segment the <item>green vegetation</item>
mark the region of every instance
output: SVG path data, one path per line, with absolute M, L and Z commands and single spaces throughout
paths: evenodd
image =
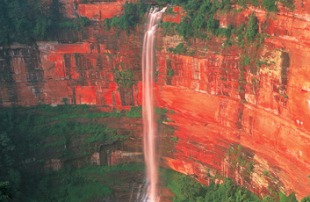
M 172 35 L 176 33 L 182 36 L 186 39 L 196 38 L 205 39 L 210 39 L 211 35 L 213 35 L 216 37 L 221 37 L 226 39 L 224 42 L 224 47 L 233 45 L 235 41 L 233 36 L 237 36 L 237 42 L 239 46 L 243 46 L 245 38 L 249 42 L 253 42 L 257 37 L 259 31 L 258 26 L 258 20 L 254 14 L 250 15 L 250 17 L 247 26 L 243 24 L 238 27 L 235 27 L 231 24 L 227 25 L 227 27 L 220 27 L 219 22 L 215 17 L 217 12 L 225 12 L 231 9 L 229 1 L 220 1 L 198 0 L 191 0 L 177 1 L 172 1 L 172 2 L 182 6 L 186 10 L 187 14 L 182 20 L 180 24 L 166 22 L 162 23 L 163 30 L 164 34 Z M 177 47 L 173 48 L 169 48 L 168 50 L 176 54 L 185 54 L 187 50 L 181 42 Z M 239 0 L 238 3 L 244 6 L 245 8 L 248 3 L 248 0 Z M 256 4 L 258 1 L 252 0 L 250 3 Z
M 126 111 L 125 114 L 126 117 L 131 118 L 141 118 L 142 116 L 142 107 L 140 106 L 136 106 L 138 107 L 131 107 L 130 111 Z
M 80 18 L 69 19 L 65 19 L 61 21 L 58 25 L 58 28 L 65 29 L 81 30 L 83 28 L 89 25 L 90 25 L 90 20 L 88 18 L 82 17 L 78 17 Z
M 243 7 L 244 8 L 245 8 L 247 4 L 247 0 L 238 0 L 237 3 L 239 5 Z
M 130 176 L 145 171 L 142 164 L 127 164 L 115 166 L 87 166 L 75 168 L 68 163 L 73 159 L 88 155 L 95 151 L 96 145 L 111 144 L 116 141 L 121 141 L 124 137 L 113 130 L 99 123 L 97 118 L 116 117 L 139 117 L 141 113 L 141 107 L 134 107 L 128 112 L 98 112 L 95 107 L 83 105 L 79 106 L 62 105 L 57 107 L 46 106 L 1 108 L 0 113 L 1 120 L 0 125 L 0 152 L 1 156 L 0 163 L 0 201 L 24 201 L 61 201 L 76 202 L 93 201 L 113 198 L 113 187 L 118 187 Z M 259 201 L 272 202 L 279 201 L 283 202 L 296 200 L 294 193 L 286 197 L 282 192 L 276 197 L 267 197 L 262 200 L 245 189 L 238 186 L 228 179 L 222 184 L 212 184 L 207 187 L 200 184 L 191 177 L 170 171 L 164 171 L 166 186 L 176 194 L 174 201 L 199 201 Z M 236 167 L 242 167 L 252 170 L 252 161 L 248 159 L 248 152 L 240 146 L 233 146 L 229 151 L 230 164 Z M 51 158 L 61 159 L 64 163 L 63 168 L 58 171 L 43 172 L 44 163 Z M 166 117 L 168 110 L 161 108 L 156 108 L 157 116 Z M 171 142 L 178 142 L 178 137 L 170 137 Z M 302 202 L 307 202 L 309 198 L 305 198 Z
M 227 201 L 236 202 L 293 202 L 297 202 L 294 192 L 287 196 L 284 193 L 280 192 L 274 197 L 267 196 L 262 198 L 262 199 L 255 195 L 245 188 L 240 186 L 236 184 L 230 179 L 226 178 L 222 184 L 216 184 L 211 180 L 210 186 L 205 186 L 197 182 L 193 177 L 184 175 L 170 170 L 162 170 L 162 178 L 165 179 L 166 186 L 175 194 L 173 201 L 176 202 L 229 202 Z M 310 198 L 307 197 L 303 199 L 302 198 L 301 202 L 308 202 Z
M 170 59 L 167 59 L 166 62 L 166 81 L 167 85 L 171 85 L 171 81 L 173 76 L 174 76 L 174 71 L 172 67 L 172 63 Z
M 174 35 L 176 32 L 176 28 L 177 24 L 175 23 L 167 22 L 163 22 L 162 21 L 161 26 L 165 35 Z
M 292 11 L 295 9 L 294 0 L 279 0 L 280 3 L 284 6 L 288 8 Z
M 172 68 L 168 68 L 170 69 L 167 69 L 167 77 L 172 77 L 174 74 L 174 70 Z
M 169 170 L 164 173 L 166 181 L 166 185 L 175 195 L 173 202 L 213 202 L 228 201 L 241 202 L 248 201 L 257 202 L 261 200 L 249 191 L 242 187 L 237 186 L 233 181 L 229 179 L 225 179 L 224 184 L 219 184 L 211 183 L 210 186 L 205 186 L 197 182 L 193 177 L 187 176 Z
M 178 24 L 176 29 L 178 34 L 186 38 L 190 38 L 194 37 L 201 38 L 206 38 L 208 33 L 212 33 L 217 35 L 219 30 L 219 21 L 214 18 L 216 11 L 221 8 L 221 4 L 213 3 L 211 1 L 195 0 L 191 0 L 181 5 L 187 10 L 187 16 L 183 18 L 180 24 Z
M 12 194 L 9 189 L 9 182 L 5 181 L 6 182 L 0 182 L 0 201 L 1 201 L 5 202 L 10 200 L 11 198 L 12 200 Z
M 245 34 L 246 39 L 251 42 L 253 42 L 255 38 L 258 33 L 258 21 L 255 15 L 254 14 L 253 12 L 250 16 L 249 20 Z
M 246 55 L 242 55 L 240 61 L 241 59 L 241 66 L 243 66 L 244 67 L 249 65 L 251 61 L 251 58 L 250 57 Z
M 265 9 L 269 11 L 276 12 L 278 11 L 276 4 L 276 0 L 263 0 L 263 5 Z
M 131 176 L 133 172 L 143 172 L 145 167 L 141 164 L 122 164 L 124 165 L 110 166 L 91 166 L 82 168 L 74 169 L 66 169 L 56 172 L 51 172 L 42 176 L 38 183 L 39 187 L 32 195 L 27 198 L 28 201 L 32 201 L 34 200 L 50 202 L 55 201 L 78 202 L 95 201 L 112 195 L 112 191 L 111 187 L 115 185 L 120 185 L 124 181 L 119 174 L 121 172 Z M 116 180 L 115 176 L 118 176 Z
M 142 3 L 144 2 L 136 3 L 129 3 L 127 1 L 124 7 L 124 13 L 122 16 L 118 17 L 114 17 L 110 19 L 106 19 L 105 22 L 106 27 L 108 30 L 113 27 L 115 27 L 122 30 L 127 30 L 125 31 L 129 32 L 129 30 L 134 28 L 135 26 L 141 22 L 143 16 L 149 8 L 149 5 Z
M 254 6 L 263 6 L 267 11 L 277 12 L 277 2 L 278 2 L 292 10 L 294 9 L 294 0 L 264 0 L 260 1 L 256 0 L 238 0 L 235 2 L 227 0 L 218 1 L 204 0 L 165 0 L 167 1 L 159 0 L 156 1 L 160 4 L 164 3 L 178 5 L 182 6 L 186 11 L 187 15 L 183 18 L 180 24 L 171 23 L 167 22 L 162 23 L 162 27 L 164 28 L 164 33 L 169 34 L 174 34 L 176 31 L 181 37 L 182 35 L 185 39 L 192 38 L 208 39 L 211 33 L 212 34 L 218 37 L 226 37 L 225 45 L 231 45 L 230 37 L 232 33 L 236 34 L 238 37 L 238 44 L 242 45 L 242 40 L 243 36 L 242 32 L 245 28 L 241 26 L 236 28 L 229 24 L 227 28 L 222 28 L 219 26 L 219 22 L 215 17 L 216 13 L 220 12 L 221 13 L 229 11 L 232 9 L 232 4 L 236 3 L 243 8 L 245 8 L 250 4 Z M 253 13 L 250 17 L 249 23 L 246 32 L 246 40 L 253 41 L 258 32 L 258 24 L 257 19 Z
M 174 14 L 173 8 L 172 7 L 168 7 L 165 12 L 167 14 Z
M 167 50 L 174 53 L 175 54 L 185 54 L 187 51 L 186 46 L 185 48 L 183 43 L 179 43 L 175 48 L 168 48 Z
M 1 108 L 0 113 L 1 120 L 0 125 L 0 195 L 1 201 L 5 201 L 4 198 L 12 198 L 19 201 L 28 201 L 34 191 L 43 192 L 45 182 L 39 181 L 47 177 L 46 173 L 42 172 L 44 164 L 49 158 L 60 159 L 64 164 L 63 166 L 71 172 L 70 161 L 74 159 L 84 158 L 99 149 L 98 146 L 102 144 L 109 145 L 119 142 L 127 138 L 126 132 L 119 133 L 117 130 L 109 128 L 104 124 L 97 121 L 99 118 L 114 117 L 133 117 L 134 111 L 137 115 L 137 109 L 133 109 L 132 112 L 100 112 L 94 107 L 83 105 L 75 106 L 65 105 L 54 107 L 42 105 L 34 107 L 21 107 Z M 82 183 L 77 183 L 69 181 L 64 181 L 66 177 L 61 177 L 59 181 L 68 187 L 53 190 L 48 198 L 55 201 L 59 201 L 61 197 L 69 197 L 73 199 L 63 198 L 66 201 L 77 201 L 71 197 L 76 197 L 81 190 L 92 189 L 92 187 L 98 187 L 88 194 L 94 195 L 99 192 L 104 195 L 111 192 L 103 186 L 99 188 L 99 181 L 86 181 Z M 61 173 L 53 173 L 52 178 L 60 177 Z M 57 185 L 56 181 L 45 188 L 48 190 L 53 185 Z M 80 201 L 85 201 L 88 196 L 82 195 Z M 60 198 L 56 200 L 55 196 Z M 41 201 L 49 201 L 47 200 L 38 200 Z M 57 192 L 58 194 L 52 195 Z
M 168 110 L 164 108 L 155 108 L 155 113 L 158 117 L 158 122 L 161 123 L 167 121 L 167 116 Z
M 251 177 L 251 173 L 253 172 L 254 168 L 255 162 L 253 159 L 253 155 L 251 152 L 240 145 L 231 145 L 227 153 L 228 159 L 230 166 L 240 174 L 245 180 L 249 182 Z
M 174 136 L 170 138 L 170 141 L 174 143 L 177 143 L 179 139 L 178 138 L 177 136 Z
M 300 201 L 303 202 L 310 202 L 310 196 L 304 198 Z
M 115 68 L 114 70 L 114 74 L 115 80 L 119 87 L 126 88 L 131 88 L 132 86 L 135 82 L 133 77 L 133 73 L 132 69 L 125 69 L 121 63 L 121 69 Z
M 254 166 L 254 162 L 252 159 L 252 154 L 240 145 L 232 145 L 229 149 L 227 154 L 230 160 L 231 164 L 232 167 L 235 168 L 240 167 L 244 167 L 246 171 L 250 173 L 253 172 Z
M 0 46 L 9 45 L 14 42 L 30 44 L 34 43 L 37 40 L 47 40 L 51 37 L 60 29 L 80 29 L 89 24 L 89 21 L 85 18 L 77 18 L 72 20 L 64 17 L 61 12 L 61 8 L 62 6 L 59 0 L 53 0 L 49 2 L 42 0 L 35 1 L 33 0 L 29 1 L 19 0 L 9 0 L 11 1 L 2 0 L 0 3 Z
M 90 24 L 89 20 L 83 17 L 74 19 L 67 19 L 61 14 L 62 6 L 59 0 L 53 0 L 49 2 L 42 0 L 34 1 L 14 0 L 9 1 L 0 1 L 0 45 L 9 45 L 14 42 L 24 43 L 29 44 L 33 43 L 37 40 L 48 40 L 60 29 L 68 29 L 79 30 Z M 225 12 L 230 10 L 232 2 L 228 0 L 217 1 L 203 0 L 156 0 L 159 5 L 168 4 L 181 5 L 187 11 L 188 15 L 184 18 L 180 24 L 171 26 L 166 23 L 162 23 L 170 32 L 175 29 L 178 33 L 186 38 L 191 37 L 206 38 L 210 32 L 216 35 L 220 34 L 219 22 L 214 17 L 216 12 L 220 10 Z M 105 20 L 105 24 L 107 29 L 114 27 L 128 32 L 132 29 L 139 23 L 141 23 L 143 15 L 148 11 L 150 5 L 142 1 L 138 3 L 126 3 L 124 7 L 124 14 L 119 17 L 115 17 Z M 243 7 L 246 7 L 248 3 L 257 6 L 263 5 L 266 10 L 274 12 L 277 11 L 277 2 L 278 2 L 292 10 L 294 9 L 294 0 L 264 0 L 261 2 L 257 0 L 238 0 L 237 3 Z M 168 8 L 166 13 L 172 13 L 172 10 Z

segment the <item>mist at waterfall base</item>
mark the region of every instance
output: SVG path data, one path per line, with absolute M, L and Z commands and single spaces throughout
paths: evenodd
M 143 126 L 144 148 L 144 156 L 146 167 L 146 180 L 143 192 L 138 195 L 138 201 L 147 202 L 158 202 L 160 198 L 158 194 L 158 167 L 156 145 L 156 124 L 154 112 L 154 102 L 153 104 L 154 96 L 153 92 L 154 72 L 154 67 L 155 55 L 154 51 L 155 37 L 157 27 L 163 13 L 165 12 L 166 8 L 159 10 L 159 8 L 151 8 L 151 9 L 148 15 L 148 21 L 146 27 L 143 44 L 142 61 L 143 100 L 142 108 L 143 110 Z

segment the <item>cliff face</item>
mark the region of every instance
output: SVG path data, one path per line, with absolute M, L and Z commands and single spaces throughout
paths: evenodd
M 299 0 L 295 2 L 295 11 L 291 12 L 282 7 L 275 15 L 253 7 L 238 13 L 220 14 L 217 17 L 223 27 L 229 23 L 240 24 L 247 19 L 252 12 L 257 16 L 260 30 L 268 35 L 257 49 L 249 47 L 240 48 L 236 46 L 223 47 L 223 40 L 219 39 L 191 41 L 190 54 L 175 54 L 167 50 L 185 41 L 176 35 L 169 36 L 159 33 L 157 41 L 157 65 L 158 77 L 156 83 L 157 105 L 175 112 L 168 114 L 168 125 L 175 127 L 174 134 L 178 140 L 173 142 L 174 147 L 173 151 L 163 150 L 163 163 L 178 171 L 196 176 L 201 182 L 208 183 L 210 179 L 226 176 L 233 178 L 239 183 L 258 193 L 271 193 L 279 189 L 287 193 L 296 192 L 299 198 L 310 194 L 309 178 L 310 170 L 310 87 L 308 62 L 310 62 L 310 6 L 307 2 Z M 2 51 L 0 56 L 1 80 L 0 99 L 3 106 L 15 104 L 28 106 L 42 103 L 55 105 L 64 103 L 75 104 L 87 104 L 117 108 L 125 108 L 135 105 L 141 105 L 141 75 L 140 54 L 142 50 L 143 25 L 130 34 L 115 30 L 106 31 L 103 27 L 102 20 L 121 14 L 124 1 L 108 2 L 101 2 L 94 4 L 84 4 L 65 1 L 67 16 L 74 17 L 78 15 L 88 17 L 95 21 L 92 26 L 79 32 L 73 30 L 69 32 L 59 34 L 59 42 L 38 42 L 36 46 L 13 45 L 9 50 Z M 115 69 L 121 70 L 128 69 L 133 72 L 134 84 L 129 88 L 120 85 L 117 81 Z M 164 21 L 179 23 L 184 12 L 176 6 L 174 13 L 164 16 Z M 253 64 L 248 64 L 241 68 L 241 58 L 246 54 L 260 62 L 259 68 L 252 69 Z
M 15 104 L 22 105 L 34 105 L 42 103 L 55 105 L 64 103 L 75 104 L 81 104 L 102 105 L 114 107 L 137 105 L 137 101 L 136 94 L 137 88 L 124 89 L 118 86 L 114 79 L 113 68 L 121 68 L 120 65 L 124 64 L 126 69 L 129 69 L 134 72 L 135 80 L 140 80 L 140 64 L 141 35 L 139 31 L 134 35 L 128 35 L 124 32 L 111 31 L 105 31 L 103 21 L 99 21 L 92 26 L 80 31 L 73 30 L 61 31 L 58 34 L 58 42 L 38 42 L 36 46 L 31 47 L 23 45 L 12 45 L 9 50 L 1 51 L 1 83 L 4 88 L 1 88 L 0 99 L 3 106 Z M 67 10 L 66 16 L 73 17 L 78 15 L 90 17 L 93 20 L 109 18 L 119 14 L 124 3 L 122 0 L 118 2 L 89 4 L 81 4 L 68 2 L 64 5 Z M 98 17 L 96 14 L 102 10 L 105 14 Z M 104 12 L 109 8 L 110 12 Z
M 259 27 L 269 34 L 262 46 L 253 55 L 253 50 L 245 48 L 251 56 L 267 62 L 253 73 L 252 64 L 245 67 L 246 71 L 242 71 L 240 60 L 245 51 L 236 47 L 219 49 L 223 42 L 214 40 L 194 43 L 197 47 L 193 47 L 195 52 L 193 56 L 177 55 L 166 52 L 166 48 L 173 47 L 183 41 L 176 37 L 163 37 L 162 41 L 163 49 L 158 51 L 159 67 L 162 77 L 157 87 L 158 101 L 159 106 L 171 109 L 176 113 L 169 115 L 170 124 L 176 127 L 175 135 L 179 138 L 173 156 L 165 158 L 165 162 L 171 167 L 182 172 L 196 176 L 203 181 L 209 176 L 218 174 L 231 177 L 241 184 L 245 185 L 254 191 L 261 193 L 271 192 L 272 189 L 279 189 L 288 193 L 295 191 L 298 196 L 309 195 L 310 191 L 309 181 L 310 163 L 309 96 L 308 65 L 310 58 L 309 52 L 310 22 L 307 7 L 301 6 L 301 2 L 296 2 L 296 9 L 293 14 L 283 9 L 277 14 L 268 15 L 264 10 L 250 8 L 245 11 L 229 16 L 219 16 L 220 22 L 224 26 L 228 21 L 239 23 L 248 17 L 253 11 L 259 20 Z M 169 67 L 173 69 L 174 75 L 169 77 L 166 72 Z

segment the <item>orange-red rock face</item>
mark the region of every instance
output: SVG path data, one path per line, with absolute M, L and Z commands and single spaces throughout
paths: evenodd
M 93 20 L 103 20 L 105 19 L 114 17 L 116 15 L 120 15 L 122 12 L 122 8 L 124 3 L 123 1 L 120 1 L 116 2 L 104 2 L 93 4 L 79 4 L 78 7 L 78 11 L 81 16 L 86 17 Z
M 125 32 L 116 33 L 112 30 L 108 32 L 101 28 L 100 23 L 84 31 L 84 39 L 77 43 L 38 42 L 37 47 L 33 47 L 18 45 L 13 45 L 7 54 L 9 58 L 4 56 L 1 65 L 3 72 L 1 79 L 2 87 L 0 92 L 0 96 L 2 105 L 7 106 L 13 104 L 23 105 L 27 106 L 42 103 L 54 105 L 67 103 L 70 104 L 86 104 L 102 106 L 108 106 L 114 108 L 123 108 L 132 105 L 136 105 L 140 103 L 138 89 L 140 77 L 140 64 L 139 47 L 142 40 L 140 34 L 128 36 Z M 133 72 L 135 76 L 135 83 L 130 89 L 124 89 L 118 85 L 115 79 L 114 69 L 122 69 L 122 65 Z M 71 33 L 73 38 L 75 33 Z
M 176 36 L 160 36 L 158 40 L 157 57 L 158 79 L 156 83 L 157 105 L 174 111 L 174 113 L 168 113 L 168 124 L 175 127 L 174 135 L 178 138 L 172 153 L 163 152 L 163 163 L 176 170 L 188 174 L 196 175 L 201 182 L 208 183 L 207 175 L 216 176 L 228 176 L 258 193 L 268 193 L 268 188 L 281 190 L 288 193 L 295 191 L 299 198 L 310 194 L 309 178 L 310 170 L 310 70 L 308 66 L 310 62 L 310 10 L 307 2 L 298 0 L 293 14 L 281 7 L 281 12 L 268 16 L 265 11 L 253 8 L 228 16 L 219 15 L 222 27 L 233 22 L 237 24 L 246 19 L 254 11 L 260 22 L 260 29 L 270 35 L 254 56 L 265 62 L 255 75 L 249 72 L 250 66 L 246 67 L 247 72 L 240 74 L 240 58 L 246 52 L 236 46 L 221 49 L 222 41 L 218 39 L 210 41 L 193 43 L 194 55 L 176 55 L 166 51 L 168 47 L 174 47 L 184 40 Z M 143 35 L 141 27 L 135 30 L 134 34 L 128 35 L 124 32 L 104 31 L 99 22 L 76 36 L 73 32 L 67 35 L 63 43 L 39 42 L 38 47 L 14 46 L 9 52 L 11 59 L 9 64 L 6 60 L 0 60 L 0 68 L 6 72 L 1 75 L 1 87 L 0 96 L 1 104 L 5 106 L 13 104 L 26 105 L 35 105 L 39 103 L 54 104 L 89 104 L 114 108 L 122 108 L 134 105 L 141 105 L 142 88 L 141 83 L 140 56 Z M 73 17 L 77 14 L 99 21 L 121 13 L 123 1 L 76 5 L 67 0 L 67 15 Z M 129 89 L 123 89 L 117 84 L 113 71 L 122 67 L 131 69 L 134 73 L 135 84 Z M 184 12 L 179 8 L 174 8 L 175 14 L 166 15 L 163 20 L 179 23 Z M 167 68 L 173 69 L 174 74 L 168 78 Z M 70 38 L 77 39 L 78 43 L 73 43 Z M 3 53 L 0 58 L 7 58 Z
M 176 55 L 166 52 L 166 47 L 175 47 L 181 39 L 170 37 L 164 37 L 162 43 L 164 48 L 157 53 L 159 62 L 159 84 L 156 89 L 159 106 L 173 110 L 173 114 L 169 115 L 170 123 L 178 129 L 174 132 L 178 139 L 174 154 L 164 159 L 165 164 L 181 172 L 197 176 L 203 182 L 209 183 L 205 176 L 209 174 L 213 175 L 220 174 L 234 178 L 238 182 L 258 193 L 267 193 L 269 188 L 276 187 L 287 193 L 296 192 L 299 198 L 310 194 L 309 176 L 310 170 L 310 113 L 309 75 L 310 49 L 309 45 L 310 25 L 309 11 L 297 5 L 296 12 L 292 13 L 283 10 L 269 19 L 265 11 L 252 8 L 237 15 L 233 14 L 231 19 L 223 18 L 221 23 L 224 27 L 230 21 L 237 23 L 241 19 L 246 19 L 250 12 L 254 12 L 262 25 L 266 20 L 268 24 L 266 32 L 270 35 L 260 49 L 258 59 L 273 61 L 273 65 L 262 66 L 257 75 L 251 74 L 248 70 L 243 77 L 246 82 L 243 94 L 240 88 L 240 57 L 245 53 L 240 50 L 234 50 L 213 51 L 214 42 L 210 41 L 205 44 L 209 49 L 203 56 L 199 55 L 190 56 L 182 55 Z M 255 164 L 247 180 L 245 175 L 246 166 L 237 167 L 233 165 L 233 158 L 229 152 L 233 145 L 241 145 L 248 156 L 247 162 Z M 172 78 L 168 78 L 166 71 L 171 67 L 174 71 Z M 245 162 L 237 162 L 241 164 Z

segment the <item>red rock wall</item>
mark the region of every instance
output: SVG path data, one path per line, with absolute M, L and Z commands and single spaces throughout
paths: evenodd
M 162 151 L 164 164 L 183 173 L 197 176 L 200 181 L 208 183 L 210 175 L 221 179 L 221 175 L 230 177 L 254 191 L 263 194 L 268 192 L 268 188 L 279 189 L 288 193 L 295 191 L 299 198 L 310 194 L 309 178 L 310 170 L 310 81 L 308 81 L 310 56 L 310 12 L 307 1 L 297 0 L 296 11 L 292 13 L 282 8 L 278 14 L 268 14 L 262 10 L 251 8 L 242 12 L 218 16 L 222 26 L 232 23 L 238 24 L 246 19 L 254 11 L 260 22 L 260 30 L 270 34 L 258 51 L 250 53 L 255 57 L 270 63 L 261 67 L 256 75 L 247 71 L 241 74 L 240 69 L 240 58 L 246 51 L 235 46 L 221 49 L 223 41 L 219 39 L 192 42 L 193 55 L 177 55 L 167 52 L 167 48 L 172 47 L 183 41 L 180 37 L 159 35 L 157 53 L 158 80 L 156 84 L 157 105 L 171 110 L 175 113 L 168 113 L 168 124 L 175 128 L 174 134 L 179 139 L 170 146 L 174 151 Z M 33 47 L 14 45 L 7 54 L 1 53 L 1 58 L 9 58 L 0 60 L 0 69 L 6 73 L 1 75 L 1 88 L 0 95 L 1 105 L 7 106 L 13 104 L 29 106 L 43 103 L 55 105 L 66 102 L 70 104 L 87 104 L 117 108 L 122 108 L 134 105 L 141 105 L 141 83 L 140 56 L 143 33 L 141 27 L 136 29 L 135 33 L 128 35 L 122 32 L 104 30 L 100 21 L 121 14 L 123 1 L 88 4 L 66 1 L 67 16 L 75 17 L 79 15 L 88 17 L 98 22 L 79 33 L 66 33 L 61 43 L 51 42 L 39 42 L 37 47 Z M 122 66 L 133 70 L 135 83 L 131 89 L 122 89 L 115 81 L 113 70 Z M 164 21 L 179 22 L 184 14 L 181 8 L 174 8 L 175 14 L 164 16 Z M 175 74 L 167 79 L 167 67 L 172 68 Z M 246 168 L 250 163 L 254 165 L 250 173 Z M 240 157 L 244 162 L 235 162 Z M 71 42 L 74 37 L 78 42 Z
M 170 47 L 174 47 L 183 40 L 178 38 L 165 36 L 159 44 L 163 46 L 162 50 L 157 52 L 159 73 L 159 82 L 156 90 L 159 106 L 175 111 L 168 116 L 169 124 L 177 128 L 174 134 L 178 137 L 174 153 L 163 160 L 165 164 L 181 172 L 196 176 L 203 182 L 208 183 L 207 175 L 218 176 L 222 175 L 234 178 L 238 182 L 258 193 L 264 194 L 269 193 L 268 189 L 279 189 L 287 193 L 296 192 L 299 198 L 310 194 L 309 174 L 310 170 L 310 115 L 309 73 L 310 49 L 309 45 L 310 27 L 309 9 L 305 5 L 301 6 L 301 1 L 296 1 L 296 9 L 293 14 L 281 7 L 281 12 L 271 15 L 260 9 L 251 8 L 238 14 L 219 16 L 222 26 L 228 23 L 238 24 L 242 20 L 246 20 L 248 15 L 253 12 L 258 17 L 261 29 L 269 35 L 265 40 L 263 47 L 256 52 L 258 58 L 273 61 L 273 65 L 263 65 L 257 75 L 246 72 L 244 76 L 245 81 L 244 92 L 240 88 L 240 58 L 245 52 L 235 47 L 219 50 L 222 42 L 211 40 L 202 45 L 198 42 L 194 43 L 201 52 L 203 46 L 207 47 L 207 51 L 193 56 L 183 55 L 175 55 L 166 51 Z M 234 145 L 241 145 L 248 157 L 246 161 L 255 164 L 247 179 L 245 166 L 233 167 L 234 160 L 229 151 Z M 172 67 L 174 74 L 172 78 L 168 78 L 166 71 Z M 167 17 L 167 21 L 176 22 Z M 290 67 L 285 67 L 288 62 Z M 288 72 L 283 73 L 284 69 Z
M 93 20 L 103 20 L 107 18 L 111 18 L 116 15 L 120 15 L 122 13 L 122 9 L 124 2 L 125 1 L 119 1 L 115 2 L 104 2 L 93 4 L 79 4 L 78 7 L 78 11 L 81 16 L 86 17 Z
M 87 104 L 112 107 L 113 108 L 121 108 L 141 103 L 138 97 L 138 88 L 141 75 L 140 65 L 140 49 L 143 35 L 138 30 L 135 35 L 128 35 L 124 32 L 111 30 L 107 32 L 101 22 L 94 22 L 93 25 L 83 30 L 79 33 L 72 31 L 59 36 L 63 38 L 62 43 L 56 42 L 38 42 L 36 46 L 31 47 L 23 45 L 14 45 L 5 53 L 3 50 L 0 66 L 3 71 L 1 75 L 1 85 L 0 98 L 2 105 L 6 106 L 14 104 L 29 106 L 41 103 L 56 105 L 65 103 L 72 104 Z M 122 89 L 115 80 L 114 75 L 114 69 L 121 69 L 122 63 L 125 69 L 131 69 L 135 76 L 135 84 L 128 89 Z M 73 38 L 78 42 L 72 43 Z

